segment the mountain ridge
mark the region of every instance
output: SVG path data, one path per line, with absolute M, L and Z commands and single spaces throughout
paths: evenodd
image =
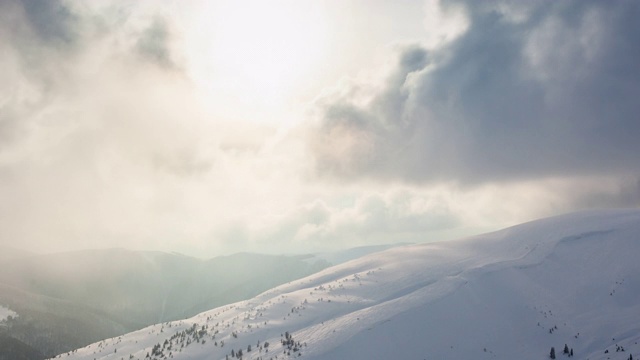
M 314 262 L 304 261 L 295 258 L 255 254 L 243 257 L 242 263 L 221 259 L 204 260 L 161 252 L 141 252 L 122 249 L 89 250 L 37 255 L 9 260 L 2 263 L 3 270 L 0 274 L 0 305 L 18 313 L 11 320 L 0 319 L 0 334 L 20 342 L 15 349 L 31 346 L 30 355 L 40 353 L 48 356 L 89 344 L 102 339 L 123 334 L 158 322 L 185 318 L 210 308 L 245 299 L 274 286 L 312 273 L 328 265 L 319 261 Z M 4 348 L 0 348 L 0 360 L 5 354 L 9 360 L 15 356 L 4 353 Z M 229 278 L 225 273 L 236 274 Z
M 640 210 L 633 209 L 583 212 L 534 221 L 495 232 L 453 241 L 404 246 L 363 257 L 269 290 L 249 300 L 214 309 L 182 321 L 155 325 L 116 339 L 106 340 L 61 357 L 73 359 L 119 359 L 123 354 L 133 359 L 160 358 L 170 353 L 174 359 L 224 359 L 240 350 L 244 359 L 285 359 L 301 357 L 309 359 L 432 358 L 478 359 L 513 358 L 538 359 L 548 357 L 552 346 L 560 354 L 563 344 L 570 344 L 580 358 L 599 359 L 623 359 L 621 351 L 616 358 L 610 354 L 623 347 L 625 356 L 639 352 L 640 325 L 634 317 L 640 310 L 640 268 L 636 256 L 639 252 Z M 202 330 L 201 336 L 189 337 L 184 334 L 194 327 Z M 266 349 L 257 344 L 265 342 L 272 344 Z M 170 336 L 183 336 L 181 342 Z

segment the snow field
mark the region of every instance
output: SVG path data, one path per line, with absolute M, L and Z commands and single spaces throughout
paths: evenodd
M 460 240 L 407 246 L 369 255 L 270 290 L 252 299 L 208 311 L 186 320 L 155 325 L 121 337 L 103 341 L 61 356 L 70 359 L 224 359 L 242 348 L 242 359 L 428 359 L 547 359 L 551 346 L 560 356 L 565 343 L 575 350 L 578 359 L 626 359 L 630 353 L 640 359 L 640 317 L 640 210 L 613 210 L 581 213 L 540 220 L 492 233 Z M 153 355 L 154 346 L 163 350 Z

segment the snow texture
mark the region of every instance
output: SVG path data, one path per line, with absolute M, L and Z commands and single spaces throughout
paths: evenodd
M 565 344 L 572 348 L 577 359 L 627 359 L 630 355 L 640 359 L 640 260 L 640 210 L 610 210 L 572 214 L 535 221 L 496 232 L 459 240 L 398 247 L 351 261 L 268 291 L 252 299 L 207 311 L 189 319 L 156 325 L 116 338 L 105 340 L 60 356 L 65 359 L 222 359 L 242 349 L 242 359 L 517 359 L 546 359 L 553 346 L 560 359 Z

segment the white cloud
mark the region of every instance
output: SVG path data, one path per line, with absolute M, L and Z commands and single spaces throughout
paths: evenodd
M 425 29 L 424 46 L 428 49 L 434 49 L 454 40 L 461 35 L 466 32 L 469 26 L 469 22 L 467 18 L 466 9 L 462 6 L 458 4 L 443 4 L 443 2 L 436 0 L 427 0 L 425 3 Z
M 328 5 L 321 16 L 334 15 L 339 34 L 326 34 L 335 53 L 309 79 L 304 91 L 339 84 L 315 99 L 315 119 L 300 111 L 301 103 L 289 104 L 266 115 L 247 98 L 229 105 L 226 85 L 203 87 L 219 69 L 209 58 L 225 54 L 193 51 L 192 46 L 206 40 L 205 24 L 190 24 L 198 4 L 182 7 L 162 2 L 15 1 L 0 3 L 0 199 L 0 242 L 44 251 L 117 246 L 177 251 L 204 256 L 237 251 L 302 252 L 401 241 L 430 241 L 455 237 L 572 209 L 605 205 L 637 206 L 637 90 L 635 58 L 637 24 L 623 2 L 607 8 L 595 2 L 540 3 L 525 5 L 521 2 L 427 2 L 424 22 L 402 24 L 395 33 L 371 28 L 381 20 L 386 29 L 394 29 L 395 16 L 416 20 L 415 4 L 399 9 L 381 2 L 361 9 L 356 5 Z M 391 47 L 398 52 L 385 78 L 363 66 L 375 63 L 369 55 Z M 359 23 L 344 15 L 346 10 L 364 16 Z M 414 35 L 424 43 L 406 43 Z M 288 70 L 283 64 L 273 74 Z M 251 54 L 259 58 L 262 47 Z M 259 70 L 268 71 L 268 61 Z

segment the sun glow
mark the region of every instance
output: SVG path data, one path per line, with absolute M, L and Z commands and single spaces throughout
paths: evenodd
M 198 69 L 196 73 L 197 81 L 210 92 L 225 99 L 223 106 L 248 107 L 257 110 L 277 109 L 287 105 L 309 89 L 309 79 L 319 75 L 313 73 L 316 66 L 321 63 L 325 49 L 326 28 L 322 9 L 317 5 L 295 1 L 232 1 L 208 3 L 199 16 L 197 29 L 199 40 L 194 54 L 197 59 L 192 61 Z

